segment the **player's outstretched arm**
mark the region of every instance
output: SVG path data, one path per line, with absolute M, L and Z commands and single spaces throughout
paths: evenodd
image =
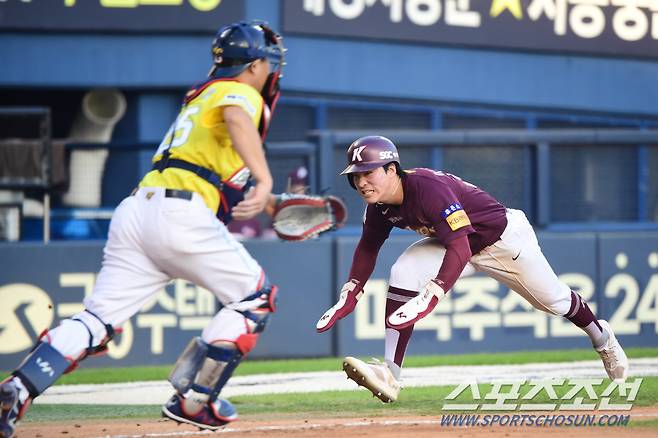
M 352 279 L 344 284 L 341 290 L 338 302 L 323 314 L 316 324 L 316 329 L 319 334 L 332 328 L 337 321 L 350 314 L 354 309 L 358 301 L 363 294 L 362 284 L 357 279 Z
M 324 313 L 315 326 L 318 333 L 325 332 L 333 327 L 337 321 L 349 315 L 355 308 L 359 300 L 363 294 L 363 287 L 372 273 L 374 269 L 378 253 L 385 239 L 379 239 L 373 240 L 362 236 L 355 251 L 351 269 L 350 270 L 350 280 L 342 286 L 337 303 Z
M 245 110 L 238 106 L 226 106 L 223 111 L 223 117 L 233 144 L 234 148 L 250 171 L 256 183 L 254 188 L 248 192 L 244 199 L 233 208 L 233 217 L 237 220 L 248 219 L 257 215 L 265 209 L 270 199 L 273 181 L 265 156 L 260 136 L 255 125 Z

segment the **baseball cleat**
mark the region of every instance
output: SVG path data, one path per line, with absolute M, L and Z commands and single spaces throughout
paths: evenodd
M 162 408 L 162 415 L 171 419 L 179 423 L 184 423 L 193 425 L 202 429 L 217 430 L 229 423 L 229 422 L 237 420 L 238 416 L 237 412 L 233 405 L 227 400 L 219 398 L 213 402 L 206 405 L 196 414 L 186 413 L 180 395 L 174 394 Z
M 29 404 L 29 400 L 24 404 L 20 402 L 19 391 L 15 383 L 10 379 L 0 384 L 0 438 L 9 438 L 14 436 L 15 428 L 18 421 L 23 415 L 26 409 Z
M 372 362 L 366 363 L 353 357 L 346 357 L 343 362 L 343 369 L 351 380 L 371 391 L 374 397 L 379 398 L 382 402 L 387 403 L 393 402 L 397 400 L 401 387 L 400 383 L 396 380 L 392 373 L 386 364 L 374 358 Z
M 613 380 L 625 380 L 628 374 L 629 364 L 626 354 L 615 336 L 609 323 L 605 320 L 597 320 L 603 329 L 608 335 L 607 341 L 601 346 L 595 349 L 601 358 L 608 376 Z
M 411 326 L 432 312 L 441 299 L 446 294 L 443 290 L 435 281 L 431 280 L 427 284 L 421 293 L 407 302 L 389 316 L 387 321 L 390 327 L 399 330 Z

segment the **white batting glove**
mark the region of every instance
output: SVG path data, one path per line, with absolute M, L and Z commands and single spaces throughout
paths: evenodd
M 354 309 L 358 301 L 363 294 L 362 287 L 357 279 L 352 279 L 343 285 L 338 302 L 326 312 L 323 315 L 318 321 L 316 325 L 316 329 L 319 334 L 330 329 L 339 320 L 350 314 Z
M 432 312 L 436 306 L 446 294 L 443 288 L 443 284 L 440 280 L 432 279 L 424 286 L 423 291 L 418 295 L 410 300 L 389 316 L 388 321 L 389 326 L 395 329 L 402 329 L 411 326 Z

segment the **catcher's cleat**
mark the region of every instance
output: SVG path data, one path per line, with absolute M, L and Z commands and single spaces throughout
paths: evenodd
M 20 403 L 19 391 L 15 383 L 10 379 L 0 384 L 0 438 L 9 438 L 13 436 L 17 422 L 23 415 L 29 405 L 29 397 L 25 403 Z
M 385 403 L 390 403 L 397 400 L 401 388 L 401 384 L 396 379 L 386 364 L 374 358 L 372 362 L 366 363 L 353 357 L 346 357 L 343 362 L 343 369 L 346 373 L 349 379 L 353 380 L 360 386 L 362 386 L 370 390 L 374 397 L 378 398 Z
M 183 405 L 181 402 L 181 396 L 174 394 L 162 408 L 162 415 L 171 419 L 179 423 L 184 423 L 193 425 L 202 429 L 217 430 L 231 422 L 237 420 L 238 416 L 236 409 L 228 400 L 218 398 L 213 402 L 207 404 L 197 413 L 192 415 L 185 412 Z
M 395 311 L 389 316 L 387 321 L 389 327 L 399 330 L 411 326 L 432 312 L 441 299 L 446 295 L 444 291 L 435 280 L 430 280 L 421 293 L 407 302 Z
M 628 374 L 629 364 L 626 354 L 615 336 L 609 324 L 606 320 L 598 320 L 599 323 L 603 329 L 608 335 L 608 339 L 606 341 L 601 347 L 595 348 L 602 360 L 606 371 L 611 380 L 625 380 Z

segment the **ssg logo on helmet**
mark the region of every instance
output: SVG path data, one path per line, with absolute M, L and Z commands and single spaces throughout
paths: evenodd
M 379 159 L 383 160 L 390 159 L 398 158 L 398 153 L 397 153 L 390 151 L 382 151 L 380 152 L 379 153 Z

